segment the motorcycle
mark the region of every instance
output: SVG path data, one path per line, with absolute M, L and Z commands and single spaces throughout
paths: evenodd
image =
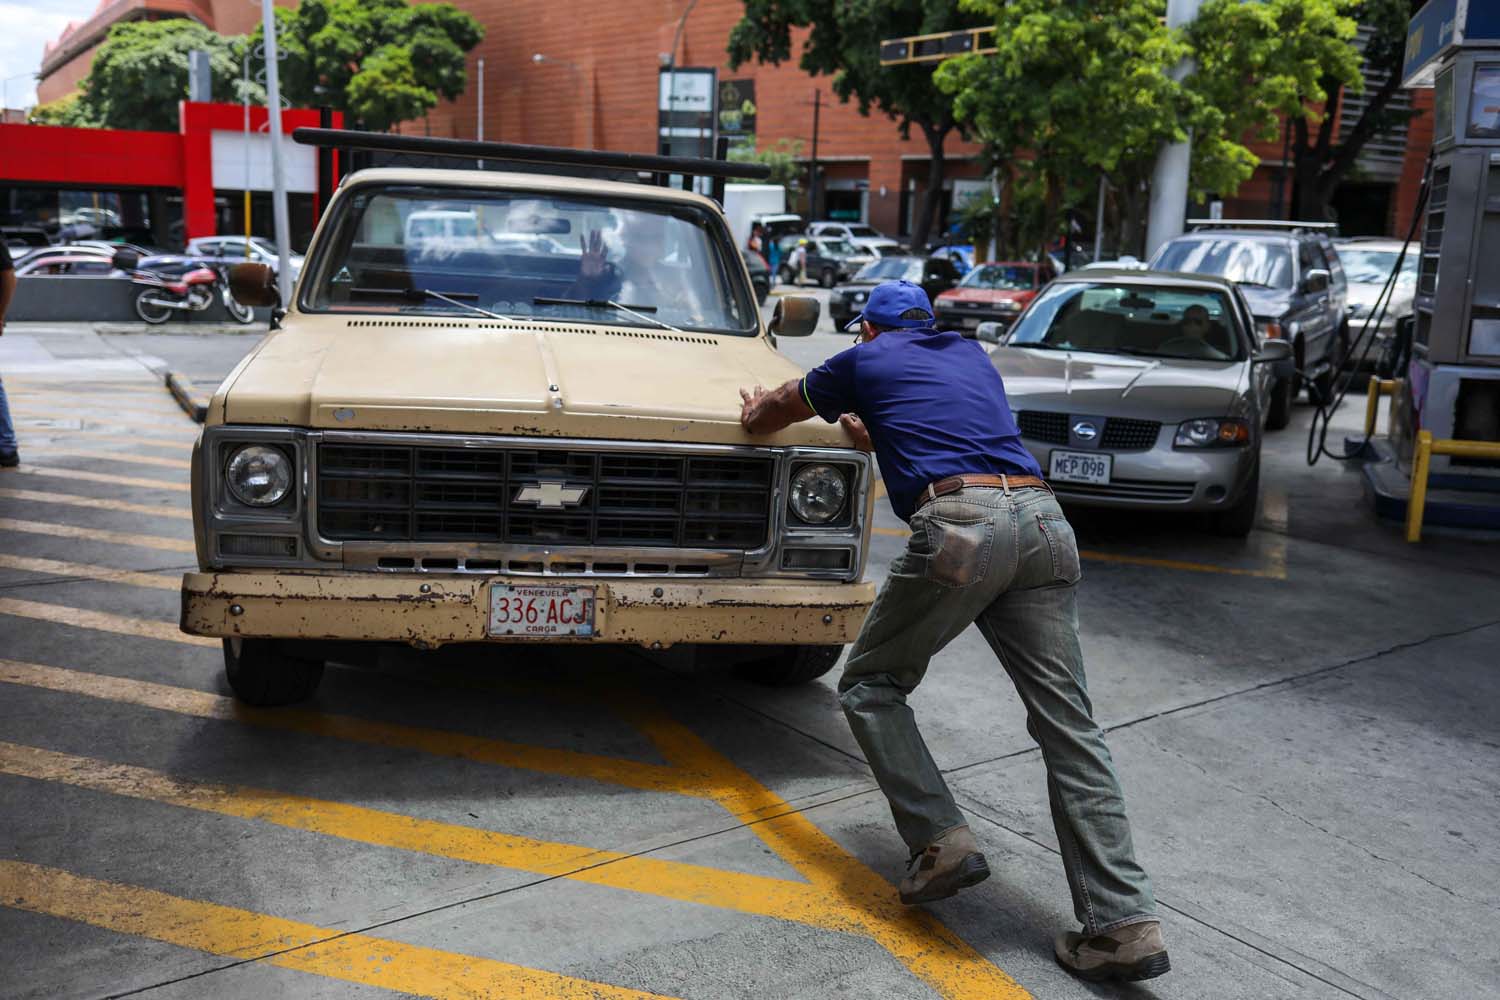
M 216 296 L 220 299 L 227 314 L 238 323 L 247 324 L 254 321 L 253 309 L 236 301 L 232 295 L 225 275 L 200 261 L 189 258 L 152 260 L 149 267 L 139 267 L 139 258 L 127 252 L 116 253 L 115 266 L 128 273 L 132 283 L 143 286 L 134 301 L 135 311 L 142 320 L 152 325 L 166 323 L 177 311 L 196 312 L 209 308 Z

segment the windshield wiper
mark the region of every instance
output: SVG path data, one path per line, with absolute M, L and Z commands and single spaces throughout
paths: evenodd
M 434 298 L 452 305 L 471 310 L 485 317 L 510 322 L 518 322 L 513 318 L 489 311 L 460 299 L 479 299 L 477 293 L 463 292 L 442 293 L 429 289 L 417 288 L 391 289 L 355 287 L 350 289 L 350 295 L 365 297 L 383 297 L 400 298 L 408 301 L 421 302 Z
M 532 301 L 534 305 L 564 305 L 597 308 L 612 308 L 630 315 L 661 328 L 680 334 L 684 331 L 644 313 L 657 311 L 657 307 L 650 305 L 634 305 L 628 306 L 608 299 L 576 299 L 545 297 L 535 297 Z
M 1016 342 L 1012 341 L 1007 346 L 1012 346 L 1036 349 L 1049 350 L 1071 351 L 1078 349 L 1073 347 L 1043 342 Z

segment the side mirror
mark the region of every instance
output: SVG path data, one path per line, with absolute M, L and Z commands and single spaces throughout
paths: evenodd
M 770 332 L 775 335 L 793 337 L 807 336 L 813 333 L 820 316 L 821 306 L 819 301 L 812 296 L 782 296 L 775 306 L 769 326 Z
M 280 302 L 274 274 L 267 264 L 250 262 L 235 264 L 229 268 L 229 280 L 230 290 L 235 300 L 242 304 L 254 307 L 279 306 Z
M 112 255 L 111 265 L 115 270 L 132 271 L 138 267 L 140 256 L 137 252 L 128 248 L 121 248 L 114 251 Z
M 1319 268 L 1313 268 L 1306 273 L 1303 280 L 1303 287 L 1305 292 L 1315 292 L 1327 289 L 1331 281 L 1331 274 L 1327 269 Z
M 980 322 L 974 333 L 974 339 L 999 345 L 1004 329 L 1000 323 L 992 321 Z
M 1287 340 L 1269 339 L 1262 343 L 1252 358 L 1254 364 L 1270 364 L 1275 378 L 1289 378 L 1295 374 L 1295 363 L 1292 345 Z

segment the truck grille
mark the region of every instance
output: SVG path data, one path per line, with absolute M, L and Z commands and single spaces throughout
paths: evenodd
M 329 540 L 496 542 L 532 545 L 664 547 L 745 550 L 759 548 L 768 538 L 774 461 L 770 458 L 682 455 L 553 449 L 487 448 L 323 443 L 318 448 L 318 529 Z

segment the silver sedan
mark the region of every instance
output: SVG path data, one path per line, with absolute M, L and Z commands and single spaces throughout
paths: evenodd
M 1034 300 L 1007 333 L 991 323 L 980 326 L 978 338 L 999 344 L 990 354 L 1003 379 L 1023 439 L 1062 502 L 1084 505 L 1205 512 L 1221 533 L 1244 536 L 1254 525 L 1259 489 L 1260 446 L 1272 382 L 1292 364 L 1290 345 L 1277 339 L 1258 344 L 1250 310 L 1233 283 L 1215 277 L 1164 272 L 1087 270 L 1060 276 Z

